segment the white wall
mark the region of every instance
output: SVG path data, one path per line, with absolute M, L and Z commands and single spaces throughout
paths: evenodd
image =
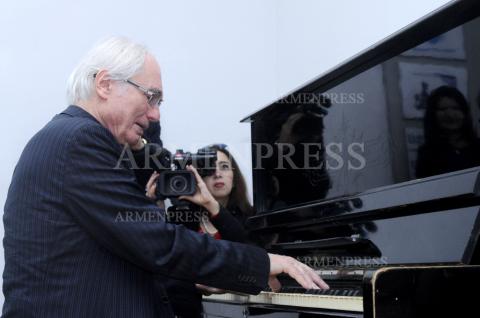
M 113 34 L 125 35 L 147 44 L 161 62 L 166 100 L 162 108 L 162 134 L 167 147 L 171 149 L 179 147 L 189 150 L 214 142 L 227 142 L 246 172 L 250 170 L 249 137 L 249 125 L 237 123 L 242 118 L 393 32 L 443 4 L 447 0 L 410 0 L 398 1 L 372 0 L 338 0 L 334 1 L 296 0 L 248 0 L 236 1 L 206 0 L 202 1 L 94 0 L 75 1 L 8 0 L 0 2 L 0 88 L 2 120 L 1 134 L 2 163 L 0 167 L 0 205 L 3 207 L 14 166 L 25 144 L 52 116 L 65 108 L 64 93 L 65 80 L 78 60 L 99 39 Z M 0 269 L 4 266 L 2 249 L 0 247 Z M 0 227 L 0 238 L 4 228 Z M 4 299 L 0 295 L 0 306 Z

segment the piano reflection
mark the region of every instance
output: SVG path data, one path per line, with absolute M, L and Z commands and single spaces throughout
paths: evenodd
M 206 317 L 458 317 L 460 312 L 480 313 L 476 305 L 476 287 L 480 285 L 480 274 L 478 241 L 480 230 L 480 169 L 473 160 L 467 165 L 461 163 L 472 140 L 478 140 L 480 112 L 476 104 L 480 85 L 480 0 L 454 1 L 303 86 L 244 119 L 251 124 L 254 201 L 257 214 L 246 221 L 252 236 L 271 252 L 292 256 L 313 267 L 330 286 L 330 290 L 306 290 L 285 277 L 281 278 L 282 290 L 276 293 L 267 290 L 257 295 L 220 294 L 203 297 Z M 431 94 L 440 87 L 450 87 L 449 91 L 459 91 L 467 102 L 461 108 L 447 98 L 433 112 L 432 118 L 440 123 L 434 131 L 426 121 L 426 103 Z M 428 167 L 441 162 L 446 167 L 427 176 L 417 171 L 419 156 L 433 134 L 440 149 L 448 149 L 450 158 L 445 161 L 441 151 L 427 159 L 421 155 L 422 165 Z

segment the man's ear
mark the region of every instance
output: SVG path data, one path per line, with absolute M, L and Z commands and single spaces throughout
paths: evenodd
M 96 92 L 99 97 L 103 99 L 107 99 L 110 95 L 112 90 L 112 81 L 107 71 L 105 70 L 101 70 L 96 74 L 94 83 Z

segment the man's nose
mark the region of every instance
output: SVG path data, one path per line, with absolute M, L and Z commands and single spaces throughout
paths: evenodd
M 159 107 L 155 106 L 156 107 L 149 106 L 147 113 L 147 117 L 149 121 L 159 121 L 160 119 L 160 112 Z

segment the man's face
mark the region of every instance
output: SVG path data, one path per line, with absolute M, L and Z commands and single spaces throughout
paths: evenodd
M 136 87 L 128 83 L 121 81 L 112 81 L 112 92 L 109 97 L 105 106 L 100 110 L 103 123 L 110 131 L 120 144 L 134 146 L 138 143 L 143 134 L 143 130 L 147 129 L 150 121 L 158 121 L 160 117 L 159 109 L 157 105 L 152 106 L 148 104 L 148 100 L 144 93 Z M 147 89 L 158 90 L 162 91 L 162 85 L 159 65 L 152 56 L 147 55 L 143 70 L 138 74 L 129 80 Z

